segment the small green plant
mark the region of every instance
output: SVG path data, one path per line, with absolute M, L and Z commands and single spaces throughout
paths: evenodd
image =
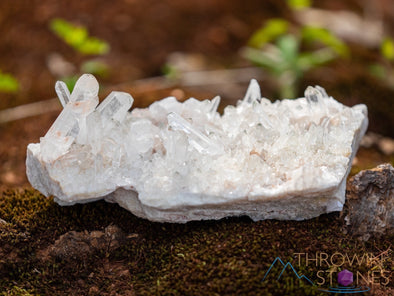
M 106 77 L 109 73 L 109 68 L 107 64 L 105 62 L 97 60 L 88 60 L 81 65 L 80 70 L 85 73 L 89 73 L 102 77 Z
M 57 18 L 50 21 L 50 27 L 53 32 L 60 38 L 65 42 L 72 47 L 77 51 L 82 54 L 89 55 L 101 55 L 109 52 L 110 48 L 109 44 L 106 42 L 97 38 L 89 36 L 88 31 L 85 27 L 73 25 L 73 24 L 62 19 Z
M 0 92 L 9 93 L 14 93 L 18 91 L 19 87 L 19 83 L 17 79 L 13 76 L 10 74 L 1 72 L 1 69 L 0 71 Z
M 383 57 L 389 61 L 392 62 L 394 61 L 394 40 L 391 38 L 385 37 L 387 38 L 384 38 L 381 44 L 381 52 Z
M 287 0 L 287 3 L 290 8 L 294 10 L 298 10 L 310 7 L 312 3 L 312 0 Z
M 162 66 L 162 72 L 167 79 L 171 81 L 172 80 L 176 80 L 178 79 L 180 74 L 177 68 L 170 64 L 171 63 L 167 63 Z
M 371 65 L 369 69 L 371 74 L 385 83 L 391 88 L 394 89 L 394 69 L 393 65 L 394 61 L 394 39 L 386 37 L 381 41 L 380 51 L 382 59 L 382 63 L 376 63 Z
M 329 62 L 339 57 L 347 57 L 349 54 L 348 46 L 329 31 L 323 28 L 308 26 L 297 28 L 287 21 L 283 19 L 272 19 L 267 21 L 264 25 L 251 36 L 247 47 L 243 49 L 242 54 L 248 60 L 266 70 L 277 81 L 279 90 L 279 96 L 287 98 L 294 98 L 298 93 L 298 86 L 300 81 L 306 72 Z M 303 7 L 311 3 L 307 1 L 292 1 L 296 7 L 296 2 Z M 309 50 L 301 50 L 304 48 L 312 48 Z
M 49 26 L 53 33 L 54 33 L 61 39 L 77 52 L 85 56 L 90 55 L 97 55 L 101 56 L 109 52 L 111 46 L 105 41 L 89 35 L 87 28 L 81 26 L 77 26 L 63 19 L 57 18 L 51 21 Z M 80 73 L 90 73 L 102 77 L 108 76 L 109 72 L 109 67 L 105 62 L 94 59 L 88 59 L 81 64 L 79 68 L 79 73 L 64 77 L 59 77 L 59 79 L 63 80 L 71 91 L 74 87 Z

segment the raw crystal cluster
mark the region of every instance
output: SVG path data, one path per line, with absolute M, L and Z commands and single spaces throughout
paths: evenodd
M 327 95 L 324 89 L 318 86 L 306 88 L 305 98 L 272 102 L 262 97 L 256 80 L 252 80 L 244 99 L 235 106 L 226 106 L 223 116 L 216 112 L 221 98 L 202 101 L 191 98 L 182 103 L 171 96 L 156 102 L 145 109 L 136 108 L 129 112 L 133 99 L 128 93 L 113 92 L 98 106 L 98 81 L 91 75 L 85 74 L 77 82 L 71 95 L 63 82 L 57 82 L 55 88 L 64 109 L 39 144 L 29 144 L 27 151 L 27 175 L 31 184 L 45 195 L 52 196 L 61 205 L 69 205 L 101 199 L 118 203 L 136 215 L 154 221 L 182 222 L 204 219 L 218 219 L 228 216 L 249 215 L 253 220 L 270 219 L 307 219 L 328 212 L 341 210 L 345 200 L 345 184 L 355 152 L 368 124 L 366 105 L 346 107 Z

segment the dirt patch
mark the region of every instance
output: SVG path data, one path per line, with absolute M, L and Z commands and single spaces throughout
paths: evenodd
M 334 267 L 324 265 L 317 268 L 313 263 L 306 266 L 304 254 L 299 265 L 296 253 L 308 253 L 311 259 L 322 253 L 330 256 L 336 252 L 352 257 L 370 253 L 374 255 L 375 263 L 367 265 L 366 261 L 354 267 L 346 263 L 339 267 L 363 274 L 367 280 L 372 268 L 382 268 L 389 280 L 389 284 L 383 285 L 386 281 L 384 277 L 378 278 L 382 285 L 368 285 L 374 289 L 374 293 L 385 295 L 394 288 L 392 252 L 394 236 L 389 235 L 373 238 L 364 243 L 342 232 L 344 220 L 335 213 L 304 221 L 277 221 L 273 220 L 254 222 L 244 217 L 223 219 L 219 221 L 205 221 L 182 224 L 153 223 L 136 217 L 116 205 L 100 202 L 68 207 L 61 207 L 34 191 L 7 191 L 0 198 L 0 215 L 8 226 L 0 225 L 0 248 L 2 255 L 0 262 L 0 286 L 10 293 L 16 289 L 34 294 L 67 295 L 71 294 L 116 295 L 150 295 L 154 294 L 173 295 L 197 294 L 202 295 L 232 295 L 236 293 L 255 295 L 324 295 L 313 287 L 297 281 L 293 273 L 286 273 L 282 281 L 263 281 L 264 276 L 276 257 L 292 263 L 298 272 L 307 276 L 314 282 L 319 280 L 316 274 L 318 269 L 326 270 Z M 47 250 L 48 259 L 43 261 L 42 250 Z M 50 250 L 55 247 L 58 256 L 52 256 Z M 110 232 L 115 234 L 115 239 L 105 234 Z M 71 248 L 64 253 L 66 246 Z M 117 241 L 112 248 L 108 246 Z

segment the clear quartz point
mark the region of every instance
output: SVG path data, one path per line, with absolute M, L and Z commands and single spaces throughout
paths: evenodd
M 190 145 L 194 147 L 199 153 L 206 154 L 214 155 L 223 153 L 224 149 L 223 145 L 220 144 L 214 141 L 194 127 L 186 120 L 178 114 L 174 112 L 170 112 L 167 116 L 168 121 L 168 125 L 174 130 L 182 131 L 187 134 Z
M 260 102 L 261 100 L 261 93 L 259 85 L 257 81 L 258 80 L 252 79 L 251 80 L 244 98 L 243 101 L 244 102 L 251 104 L 254 102 Z
M 328 100 L 327 99 L 329 98 L 324 88 L 317 86 L 316 87 L 308 86 L 306 90 L 305 91 L 305 96 L 306 100 L 308 103 L 310 111 L 311 112 L 316 112 L 322 116 L 327 115 L 328 110 L 327 107 Z M 318 123 L 318 119 L 314 119 L 316 120 L 312 120 L 317 124 Z M 315 111 L 312 111 L 312 109 L 315 109 Z
M 48 160 L 55 159 L 67 152 L 72 143 L 77 139 L 77 142 L 83 144 L 86 142 L 87 133 L 86 122 L 86 118 L 96 107 L 98 103 L 98 83 L 94 76 L 89 74 L 83 74 L 78 80 L 70 97 L 68 103 L 66 103 L 67 92 L 64 91 L 65 84 L 60 82 L 56 84 L 55 88 L 61 92 L 60 101 L 66 105 L 49 130 L 44 137 L 45 140 L 41 140 L 41 149 L 45 151 L 50 150 L 54 150 L 48 155 Z M 48 150 L 48 147 L 58 147 L 58 149 L 52 148 Z
M 40 145 L 43 157 L 45 155 L 45 161 L 51 161 L 66 153 L 78 135 L 79 131 L 79 127 L 78 123 L 77 114 L 73 112 L 69 105 L 66 106 L 55 121 L 44 137 L 40 139 Z
M 323 98 L 327 98 L 329 97 L 326 91 L 323 87 L 316 85 L 315 88 L 316 89 L 318 90 Z
M 62 81 L 57 81 L 55 85 L 55 90 L 60 101 L 64 109 L 70 100 L 70 93 L 66 84 Z
M 221 98 L 219 97 L 221 96 L 216 96 L 212 99 L 210 108 L 208 114 L 210 118 L 213 118 L 217 112 L 218 107 L 220 103 Z
M 93 75 L 89 74 L 83 74 L 77 81 L 72 92 L 70 97 L 70 101 L 75 102 L 84 101 L 88 101 L 94 99 L 98 96 L 99 89 L 99 85 L 96 79 Z
M 320 89 L 310 86 L 308 86 L 304 93 L 305 95 L 306 100 L 311 104 L 320 102 L 323 97 L 323 94 Z M 324 92 L 325 94 L 325 91 Z
M 68 136 L 76 138 L 75 137 L 79 134 L 79 130 L 77 122 L 78 120 L 77 115 L 71 108 L 67 107 L 60 113 L 60 114 L 51 127 L 45 136 L 45 138 L 60 138 Z
M 130 94 L 124 92 L 112 91 L 107 97 L 97 108 L 96 111 L 101 115 L 104 125 L 112 121 L 118 123 L 122 122 L 126 116 L 128 111 L 131 107 L 134 101 L 134 100 Z

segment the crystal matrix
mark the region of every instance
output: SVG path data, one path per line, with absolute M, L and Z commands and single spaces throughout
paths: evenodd
M 221 116 L 217 111 L 220 98 L 202 101 L 191 98 L 182 103 L 171 97 L 153 103 L 149 108 L 129 111 L 134 99 L 128 94 L 114 91 L 98 106 L 98 83 L 92 75 L 85 74 L 80 78 L 71 94 L 62 82 L 56 83 L 56 91 L 64 108 L 58 118 L 39 144 L 29 144 L 27 151 L 27 174 L 31 185 L 63 206 L 101 199 L 118 203 L 136 215 L 155 221 L 182 222 L 204 219 L 218 219 L 228 216 L 249 215 L 253 220 L 270 219 L 308 219 L 327 212 L 342 210 L 345 198 L 345 184 L 355 152 L 368 124 L 366 105 L 346 107 L 327 95 L 322 87 L 307 87 L 304 98 L 272 102 L 262 97 L 257 82 L 252 80 L 245 96 L 236 106 L 227 106 Z

